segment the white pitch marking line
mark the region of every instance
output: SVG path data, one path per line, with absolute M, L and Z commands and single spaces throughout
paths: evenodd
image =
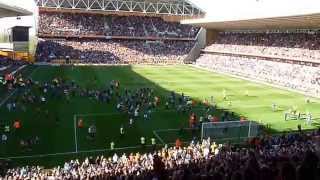
M 26 156 L 19 156 L 5 157 L 1 157 L 0 160 L 11 159 L 19 159 L 28 158 L 45 157 L 50 156 L 65 155 L 76 154 L 85 153 L 98 152 L 111 151 L 111 149 L 97 149 L 93 150 L 86 150 L 75 152 L 76 151 L 70 152 L 55 153 L 45 154 L 32 155 Z M 127 146 L 129 147 L 125 147 L 115 148 L 114 151 L 121 150 L 130 149 L 134 149 L 141 148 L 141 146 Z M 153 145 L 146 145 L 146 147 L 150 147 Z
M 156 130 L 156 132 L 160 132 L 173 131 L 187 130 L 196 130 L 199 128 L 183 128 L 179 129 L 175 128 L 177 129 L 162 129 Z
M 77 115 L 74 115 L 74 133 L 75 147 L 75 152 L 78 152 L 78 148 L 77 133 Z
M 157 131 L 153 131 L 153 134 L 159 139 L 162 144 L 166 144 L 165 143 L 161 137 L 155 132 Z
M 14 90 L 14 91 L 4 98 L 4 100 L 0 102 L 0 107 L 4 105 L 2 104 L 5 104 L 17 91 L 17 89 Z M 37 69 L 36 67 L 29 75 L 28 78 L 30 78 L 34 73 Z M 19 71 L 25 67 L 27 66 L 24 66 L 26 65 L 22 66 L 22 68 L 20 68 L 12 73 L 13 74 L 14 74 Z

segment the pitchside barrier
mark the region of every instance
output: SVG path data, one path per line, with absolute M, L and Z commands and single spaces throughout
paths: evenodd
M 235 140 L 235 141 L 243 139 L 247 139 L 253 137 L 255 137 L 259 135 L 261 131 L 261 124 L 260 126 L 257 122 L 251 121 L 226 121 L 224 122 L 210 122 L 202 123 L 201 132 L 201 139 L 205 139 L 210 137 L 211 139 L 220 140 L 226 140 L 231 141 Z

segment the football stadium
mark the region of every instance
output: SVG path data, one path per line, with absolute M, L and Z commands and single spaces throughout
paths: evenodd
M 209 8 L 203 8 L 198 0 L 35 0 L 35 11 L 0 2 L 0 18 L 14 17 L 20 23 L 21 17 L 33 16 L 35 24 L 30 26 L 18 23 L 0 32 L 0 102 L 0 179 L 139 179 L 264 180 L 320 180 L 320 8 L 313 11 L 285 12 L 280 15 L 257 16 L 253 15 L 233 18 L 210 16 Z M 35 37 L 31 37 L 31 29 L 35 29 Z M 264 3 L 252 0 L 252 4 Z

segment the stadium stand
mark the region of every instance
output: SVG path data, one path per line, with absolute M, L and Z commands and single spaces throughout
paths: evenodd
M 44 61 L 48 62 L 53 59 L 63 59 L 67 56 L 79 63 L 94 63 L 117 64 L 139 64 L 143 63 L 180 64 L 190 51 L 194 44 L 194 39 L 200 28 L 195 28 L 189 25 L 182 25 L 176 22 L 166 22 L 160 17 L 138 16 L 123 16 L 111 15 L 107 16 L 94 14 L 78 14 L 47 12 L 40 12 L 39 19 L 39 37 L 44 38 L 44 41 L 40 42 L 37 48 L 37 57 L 38 61 Z M 65 38 L 74 38 L 71 40 Z
M 136 153 L 117 155 L 116 153 L 111 157 L 98 156 L 97 158 L 89 157 L 82 162 L 76 159 L 65 163 L 63 167 L 57 167 L 50 169 L 45 169 L 42 167 L 25 167 L 8 170 L 5 176 L 6 179 L 112 179 L 186 179 L 245 180 L 249 179 L 256 180 L 274 180 L 278 179 L 303 180 L 315 180 L 320 178 L 319 159 L 316 153 L 320 150 L 319 144 L 320 130 L 305 134 L 301 133 L 269 137 L 256 138 L 251 140 L 246 148 L 237 147 L 230 145 L 218 145 L 209 139 L 197 143 L 192 141 L 189 145 L 183 146 L 177 143 L 175 147 L 164 148 L 158 151 L 147 153 Z
M 294 89 L 309 93 L 315 95 L 320 95 L 319 89 L 320 87 L 320 73 L 318 67 L 282 62 L 276 62 L 274 58 L 272 62 L 270 59 L 261 57 L 253 57 L 234 55 L 209 54 L 205 54 L 197 60 L 197 65 L 206 68 L 219 72 L 236 75 L 247 78 L 267 82 L 273 84 L 279 85 L 290 89 Z
M 311 95 L 320 96 L 320 82 L 319 57 L 320 53 L 319 46 L 319 32 L 310 30 L 302 32 L 297 31 L 293 32 L 285 32 L 281 31 L 277 32 L 220 32 L 213 44 L 209 45 L 205 48 L 201 57 L 195 62 L 199 66 L 219 72 L 230 74 L 257 80 L 304 92 Z
M 83 160 L 76 159 L 65 162 L 63 166 L 57 166 L 48 169 L 40 166 L 10 167 L 10 164 L 0 164 L 1 168 L 8 169 L 0 174 L 5 179 L 151 179 L 194 180 L 192 179 L 236 180 L 320 180 L 319 154 L 320 148 L 320 129 L 307 132 L 302 132 L 300 128 L 297 133 L 287 133 L 270 136 L 265 134 L 252 138 L 240 145 L 218 144 L 210 139 L 195 140 L 184 145 L 178 138 L 175 145 L 148 152 L 141 152 L 125 154 L 119 154 L 115 152 L 109 157 L 103 155 L 96 157 L 88 157 Z M 38 62 L 59 63 L 69 57 L 73 63 L 94 64 L 182 64 L 190 51 L 194 47 L 199 28 L 166 21 L 162 17 L 110 15 L 62 12 L 40 12 L 38 34 L 41 39 L 38 43 L 36 54 Z M 212 70 L 216 72 L 225 73 L 301 91 L 311 95 L 320 96 L 320 49 L 320 33 L 316 31 L 300 32 L 282 32 L 223 32 L 219 33 L 214 43 L 205 48 L 202 55 L 194 62 L 197 66 Z M 9 60 L 0 58 L 0 71 L 8 69 L 12 64 Z M 76 86 L 63 85 L 56 85 L 60 91 L 69 94 L 68 88 L 81 89 Z M 90 87 L 85 89 L 90 96 L 100 98 L 98 90 L 89 91 Z M 145 90 L 141 90 L 141 97 L 136 95 L 137 99 L 143 99 Z M 47 87 L 55 87 L 46 82 L 44 88 L 47 93 Z M 129 102 L 131 98 L 124 97 L 124 102 Z M 37 82 L 36 86 L 41 87 L 41 83 Z M 142 148 L 147 149 L 143 142 Z M 108 94 L 110 90 L 102 92 Z M 126 89 L 124 94 L 129 94 Z
M 310 30 L 305 32 L 282 32 L 272 33 L 274 32 L 266 33 L 260 33 L 254 32 L 250 33 L 242 32 L 225 32 L 219 33 L 218 37 L 214 43 L 205 49 L 209 51 L 220 52 L 227 51 L 235 54 L 239 53 L 244 54 L 251 54 L 259 56 L 271 56 L 281 58 L 285 58 L 298 59 L 308 61 L 318 61 L 320 57 L 320 46 L 319 42 L 320 38 L 320 34 L 318 31 L 314 31 Z
M 138 37 L 142 37 L 185 38 L 194 38 L 198 31 L 200 29 L 189 25 L 182 25 L 177 22 L 166 22 L 160 17 L 136 16 L 127 16 L 109 15 L 109 16 L 90 14 L 79 14 L 47 12 L 41 12 L 39 16 L 39 36 L 52 35 L 61 35 L 68 36 L 79 35 L 96 35 L 119 36 Z
M 192 47 L 193 43 L 184 41 L 166 41 L 162 42 L 156 41 L 152 42 L 148 42 L 140 40 L 68 40 L 55 40 L 53 41 L 48 40 L 41 42 L 39 42 L 37 51 L 38 59 L 44 61 L 50 61 L 50 59 L 63 59 L 67 56 L 78 61 L 73 62 L 96 64 L 147 64 L 145 63 L 154 64 L 177 64 L 182 63 L 184 59 Z

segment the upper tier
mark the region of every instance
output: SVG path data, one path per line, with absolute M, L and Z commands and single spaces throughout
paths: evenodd
M 57 13 L 53 12 L 40 12 L 39 17 L 39 29 L 38 31 L 39 37 L 50 35 L 57 36 L 102 36 L 100 35 L 109 36 L 116 36 L 137 37 L 147 37 L 170 38 L 195 38 L 200 28 L 193 27 L 189 25 L 183 25 L 177 22 L 169 22 L 165 21 L 160 17 L 136 16 L 99 15 L 93 14 Z

